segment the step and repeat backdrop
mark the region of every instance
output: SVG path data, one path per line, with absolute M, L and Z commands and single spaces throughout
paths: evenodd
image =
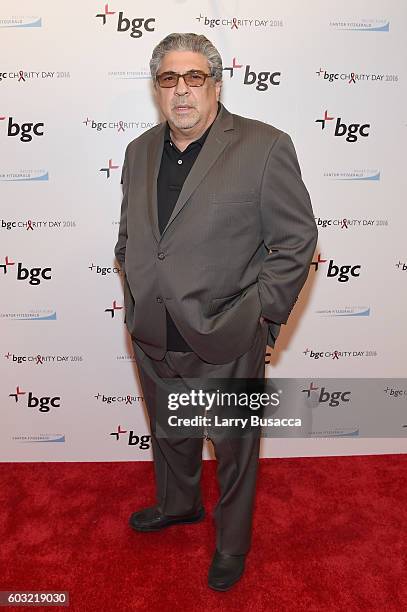
M 274 125 L 291 134 L 313 205 L 320 236 L 306 284 L 273 350 L 268 348 L 266 374 L 271 379 L 300 379 L 299 393 L 292 393 L 292 408 L 301 394 L 315 394 L 307 415 L 307 431 L 298 436 L 262 440 L 262 456 L 284 456 L 405 452 L 407 394 L 405 349 L 407 296 L 406 195 L 406 37 L 407 7 L 402 1 L 305 2 L 258 0 L 251 2 L 88 0 L 60 4 L 51 0 L 3 1 L 0 8 L 0 345 L 0 461 L 96 461 L 151 460 L 151 447 L 147 417 L 124 319 L 121 273 L 112 253 L 117 237 L 121 199 L 121 171 L 126 144 L 162 120 L 154 103 L 148 68 L 153 47 L 170 32 L 197 32 L 209 37 L 222 54 L 224 70 L 221 100 L 229 111 Z M 363 393 L 363 380 L 352 395 L 356 379 L 384 379 L 375 389 L 375 411 L 369 412 L 370 400 Z M 378 416 L 385 427 L 375 433 L 368 427 Z

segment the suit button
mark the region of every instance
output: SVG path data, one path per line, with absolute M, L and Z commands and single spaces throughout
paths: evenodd
M 158 259 L 162 260 L 165 259 L 165 254 L 163 252 L 159 252 L 158 255 Z
M 161 303 L 163 302 L 163 298 L 161 296 L 157 296 L 156 298 L 156 302 Z

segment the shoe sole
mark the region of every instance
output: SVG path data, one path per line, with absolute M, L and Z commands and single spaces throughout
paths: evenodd
M 164 525 L 157 527 L 146 527 L 136 526 L 131 523 L 129 523 L 132 528 L 137 531 L 144 532 L 149 532 L 160 531 L 163 529 L 179 524 L 190 524 L 197 523 L 201 521 L 205 518 L 205 513 L 206 512 L 202 511 L 201 515 L 196 518 L 174 519 L 172 522 L 168 522 Z

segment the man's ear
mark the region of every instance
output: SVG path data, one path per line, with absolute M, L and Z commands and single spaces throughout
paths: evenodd
M 220 81 L 215 83 L 216 95 L 216 96 L 218 102 L 220 96 L 222 85 L 222 81 Z

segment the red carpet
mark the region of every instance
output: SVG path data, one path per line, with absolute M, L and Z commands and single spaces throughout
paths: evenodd
M 261 461 L 257 492 L 253 542 L 244 577 L 229 593 L 216 593 L 206 587 L 207 571 L 213 552 L 215 537 L 211 513 L 217 498 L 214 462 L 204 462 L 203 495 L 208 515 L 201 524 L 173 526 L 159 533 L 136 534 L 127 526 L 130 512 L 154 503 L 153 468 L 152 463 L 44 463 L 0 464 L 0 590 L 65 590 L 70 592 L 70 608 L 35 608 L 39 610 L 70 610 L 74 612 L 179 611 L 233 610 L 285 612 L 374 611 L 407 611 L 407 532 L 407 455 L 380 455 L 376 456 L 270 459 Z M 26 608 L 9 607 L 4 610 L 21 610 Z

